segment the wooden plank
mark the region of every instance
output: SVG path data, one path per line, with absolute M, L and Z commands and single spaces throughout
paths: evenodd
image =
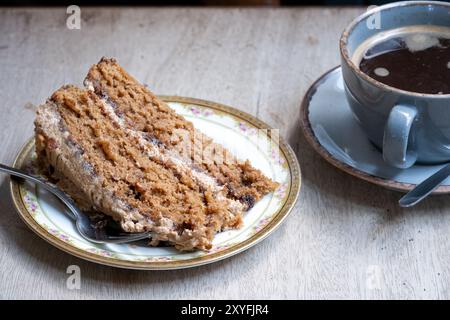
M 308 146 L 299 129 L 299 104 L 309 85 L 321 74 L 339 63 L 338 40 L 340 32 L 351 19 L 362 12 L 363 8 L 305 9 L 184 9 L 174 8 L 118 9 L 82 8 L 82 30 L 67 30 L 65 8 L 49 9 L 0 9 L 0 134 L 2 146 L 0 162 L 10 163 L 21 145 L 33 134 L 33 111 L 24 105 L 42 103 L 51 92 L 66 83 L 80 84 L 89 66 L 104 55 L 115 57 L 137 78 L 143 81 L 159 94 L 182 95 L 212 100 L 238 107 L 259 117 L 281 131 L 298 153 L 303 173 L 303 189 L 294 213 L 279 230 L 262 243 L 242 254 L 216 264 L 189 270 L 162 272 L 139 272 L 99 266 L 70 256 L 49 245 L 28 230 L 18 217 L 11 203 L 7 179 L 0 175 L 0 298 L 225 298 L 449 298 L 450 270 L 448 231 L 450 227 L 450 196 L 435 197 L 412 209 L 400 209 L 396 202 L 401 194 L 379 188 L 340 172 L 324 161 Z M 72 264 L 80 265 L 82 275 L 81 290 L 68 291 L 66 268 Z

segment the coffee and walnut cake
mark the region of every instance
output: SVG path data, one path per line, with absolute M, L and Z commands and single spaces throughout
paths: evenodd
M 161 241 L 168 242 L 179 250 L 208 249 L 212 247 L 212 239 L 217 232 L 242 226 L 242 214 L 251 208 L 260 198 L 274 190 L 278 186 L 247 161 L 238 160 L 227 150 L 194 128 L 192 123 L 183 118 L 120 67 L 114 59 L 103 58 L 99 63 L 91 67 L 85 80 L 83 89 L 70 85 L 64 86 L 55 92 L 46 103 L 38 107 L 35 124 L 36 146 L 39 167 L 73 198 L 82 209 L 101 212 L 115 219 L 124 231 L 131 232 L 152 231 L 151 245 L 156 245 Z

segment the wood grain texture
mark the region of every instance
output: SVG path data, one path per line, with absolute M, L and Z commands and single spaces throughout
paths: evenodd
M 309 147 L 299 128 L 299 107 L 303 95 L 316 78 L 339 63 L 338 40 L 340 32 L 351 19 L 362 12 L 363 8 L 329 9 L 116 9 L 82 8 L 82 30 L 67 30 L 65 8 L 53 9 L 0 9 L 0 115 L 1 162 L 11 163 L 20 146 L 33 134 L 34 111 L 25 105 L 42 103 L 51 92 L 66 83 L 80 84 L 89 66 L 104 55 L 114 57 L 138 79 L 146 83 L 158 94 L 191 96 L 235 106 L 255 115 L 281 131 L 296 151 L 303 171 L 302 191 L 294 212 L 276 232 L 256 247 L 225 261 L 195 269 L 161 272 L 130 271 L 96 265 L 70 256 L 52 247 L 32 233 L 20 220 L 11 203 L 7 178 L 0 175 L 0 298 L 74 298 L 79 299 L 102 298 L 146 299 L 185 298 L 269 298 L 279 299 L 314 298 L 450 298 L 450 244 L 448 237 L 450 226 L 450 196 L 431 197 L 413 209 L 402 209 L 396 204 L 400 194 L 361 181 L 332 167 Z M 80 290 L 68 290 L 66 268 L 72 264 L 80 265 L 82 278 Z

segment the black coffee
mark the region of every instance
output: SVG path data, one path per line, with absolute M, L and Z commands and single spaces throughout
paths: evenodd
M 375 79 L 383 83 L 396 88 L 408 91 L 431 94 L 450 94 L 450 37 L 442 36 L 430 33 L 413 33 L 400 36 L 395 36 L 383 41 L 379 42 L 366 51 L 359 64 L 360 70 Z

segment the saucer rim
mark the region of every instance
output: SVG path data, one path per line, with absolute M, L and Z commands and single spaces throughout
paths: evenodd
M 357 168 L 347 164 L 334 157 L 320 142 L 317 138 L 313 130 L 309 117 L 310 103 L 317 90 L 320 86 L 329 76 L 335 72 L 341 72 L 341 65 L 339 65 L 322 74 L 307 90 L 302 100 L 300 107 L 300 127 L 308 143 L 322 158 L 335 167 L 353 176 L 373 184 L 378 185 L 391 190 L 403 192 L 407 192 L 413 189 L 417 184 L 405 183 L 377 176 L 364 172 Z M 450 193 L 450 185 L 441 185 L 431 194 L 445 194 Z

